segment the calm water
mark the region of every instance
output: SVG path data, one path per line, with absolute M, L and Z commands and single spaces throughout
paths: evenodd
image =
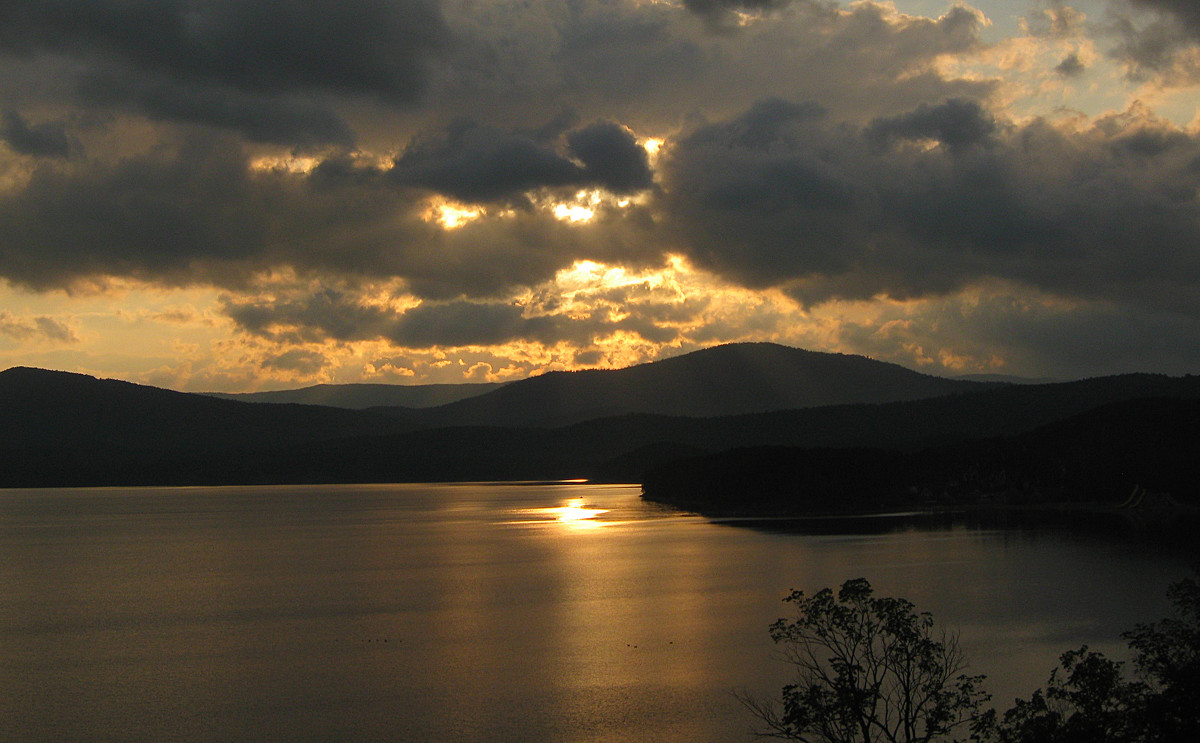
M 780 600 L 792 587 L 811 591 L 863 575 L 883 594 L 905 596 L 960 633 L 974 672 L 987 673 L 1003 704 L 1043 682 L 1061 651 L 1083 643 L 1119 653 L 1121 630 L 1166 614 L 1165 586 L 1187 574 L 1187 560 L 1130 542 L 1054 531 L 902 527 L 874 520 L 828 524 L 819 535 L 776 533 L 670 513 L 640 501 L 637 487 L 566 485 L 409 485 L 169 489 L 0 491 L 0 741 L 746 741 L 751 722 L 731 694 L 737 688 L 772 695 L 787 678 L 767 636 L 768 623 L 788 612 Z

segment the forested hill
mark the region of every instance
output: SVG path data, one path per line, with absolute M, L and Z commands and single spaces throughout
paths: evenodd
M 209 396 L 243 402 L 316 405 L 354 409 L 366 409 L 378 407 L 428 408 L 444 405 L 490 392 L 502 386 L 501 383 L 433 384 L 419 385 L 358 383 L 354 384 L 322 384 L 298 389 L 244 393 L 204 393 Z
M 700 417 L 725 416 L 821 406 L 915 400 L 989 388 L 997 385 L 941 378 L 859 356 L 808 351 L 770 343 L 744 343 L 719 346 L 660 361 L 619 369 L 550 373 L 512 383 L 490 393 L 419 413 L 425 428 L 456 425 L 561 426 L 600 418 L 631 414 Z
M 645 390 L 630 397 L 646 407 L 682 405 L 685 399 L 716 398 L 708 410 L 752 405 L 794 405 L 801 398 L 789 387 L 782 362 L 751 371 L 750 360 L 798 359 L 790 387 L 802 388 L 813 407 L 709 417 L 657 415 L 624 401 L 634 412 L 559 426 L 535 425 L 529 422 L 553 418 L 571 420 L 587 410 L 612 409 L 604 387 L 592 394 L 586 387 L 528 385 L 521 395 L 531 390 L 553 390 L 533 399 L 527 416 L 515 412 L 512 420 L 495 413 L 511 403 L 495 404 L 490 417 L 463 414 L 461 405 L 508 393 L 527 384 L 515 383 L 474 399 L 426 410 L 402 408 L 351 410 L 316 406 L 237 402 L 79 375 L 18 367 L 0 373 L 0 487 L 590 478 L 637 483 L 647 471 L 683 457 L 717 453 L 737 447 L 786 446 L 825 450 L 870 447 L 905 454 L 987 438 L 1022 434 L 1111 403 L 1148 398 L 1200 399 L 1200 377 L 1127 375 L 1048 385 L 954 386 L 952 394 L 915 400 L 818 405 L 818 400 L 837 399 L 837 393 L 884 400 L 914 393 L 923 376 L 854 357 L 789 353 L 771 345 L 716 349 L 625 371 L 635 375 L 626 388 L 648 390 L 650 383 L 635 376 L 675 380 L 692 391 L 667 405 Z M 905 382 L 886 394 L 870 386 L 890 379 Z M 828 375 L 841 375 L 835 384 L 820 375 L 804 377 L 822 365 Z M 753 389 L 731 402 L 718 399 L 737 396 L 734 381 Z M 588 378 L 590 374 L 550 375 L 550 379 Z M 867 370 L 855 378 L 852 366 Z
M 1200 399 L 1144 398 L 1109 404 L 1021 434 L 963 441 L 916 451 L 874 448 L 844 448 L 754 447 L 677 460 L 649 471 L 642 482 L 646 498 L 709 514 L 799 515 L 856 511 L 879 511 L 929 505 L 1065 503 L 1081 501 L 1117 504 L 1149 498 L 1155 506 L 1200 503 Z
M 286 446 L 303 442 L 404 430 L 406 425 L 397 417 L 325 407 L 294 405 L 254 405 L 66 372 L 16 367 L 0 373 L 0 447 L 61 451 L 65 459 L 99 450 L 159 451 L 181 455 L 193 452 Z

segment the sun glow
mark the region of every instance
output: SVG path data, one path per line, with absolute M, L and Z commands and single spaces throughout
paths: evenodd
M 485 216 L 485 212 L 482 208 L 446 201 L 431 204 L 421 217 L 427 222 L 435 222 L 445 229 L 450 230 L 456 229 Z
M 594 209 L 579 205 L 571 204 L 556 204 L 554 207 L 554 214 L 556 218 L 563 221 L 578 222 L 586 222 L 593 218 L 595 213 Z
M 588 222 L 594 218 L 598 209 L 605 203 L 616 203 L 612 197 L 599 190 L 580 190 L 574 194 L 573 198 L 560 202 L 548 204 L 543 204 L 543 208 L 549 208 L 556 219 L 573 223 Z
M 279 173 L 302 174 L 307 174 L 314 170 L 321 162 L 319 158 L 308 156 L 265 156 L 251 160 L 249 164 L 251 169 L 257 171 L 266 171 Z

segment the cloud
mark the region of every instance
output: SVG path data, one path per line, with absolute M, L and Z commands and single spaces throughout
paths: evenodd
M 12 0 L 0 4 L 0 51 L 18 56 L 48 52 L 115 63 L 140 71 L 157 73 L 182 82 L 198 80 L 221 83 L 240 90 L 274 93 L 312 89 L 369 94 L 409 101 L 423 88 L 425 60 L 445 41 L 446 30 L 436 5 L 422 0 L 280 0 L 268 3 L 231 0 L 44 0 L 34 4 Z
M 1171 374 L 1195 373 L 1200 364 L 1200 326 L 1189 315 L 1131 308 L 1107 301 L 1070 301 L 994 281 L 943 298 L 879 305 L 863 320 L 849 319 L 837 325 L 836 341 L 843 350 L 919 366 L 935 373 L 953 374 L 994 371 L 1065 379 L 1152 369 Z
M 1200 224 L 1196 175 L 1200 160 L 1200 138 L 1135 108 L 1077 131 L 1042 120 L 1001 126 L 976 104 L 952 100 L 878 121 L 858 130 L 824 120 L 776 114 L 766 136 L 747 139 L 748 123 L 762 118 L 762 107 L 725 122 L 705 126 L 674 144 L 660 162 L 666 216 L 684 252 L 699 266 L 749 286 L 783 286 L 808 303 L 832 298 L 907 297 L 944 294 L 984 278 L 1005 278 L 1070 296 L 1108 297 L 1149 307 L 1198 308 L 1193 288 L 1200 277 L 1200 260 L 1189 247 Z M 913 138 L 928 139 L 936 146 L 913 146 Z
M 519 199 L 528 191 L 544 188 L 596 186 L 618 193 L 629 193 L 649 187 L 652 179 L 646 153 L 626 127 L 603 121 L 567 134 L 568 151 L 578 162 L 528 133 L 501 130 L 462 120 L 449 127 L 442 135 L 415 139 L 397 158 L 387 175 L 391 181 L 407 186 L 425 188 L 467 202 L 492 202 Z
M 1136 8 L 1144 8 L 1157 10 L 1171 15 L 1181 23 L 1188 33 L 1200 39 L 1200 6 L 1190 0 L 1129 0 L 1132 6 Z
M 355 295 L 339 291 L 325 290 L 314 294 L 283 300 L 228 300 L 224 310 L 240 327 L 253 334 L 286 342 L 353 341 L 385 340 L 397 347 L 415 349 L 496 346 L 525 340 L 550 346 L 565 341 L 577 346 L 590 344 L 598 338 L 619 331 L 633 333 L 658 343 L 672 340 L 678 332 L 656 324 L 654 318 L 643 315 L 614 318 L 604 310 L 579 314 L 530 312 L 527 307 L 511 302 L 487 302 L 469 301 L 427 302 L 401 312 L 363 303 Z
M 18 284 L 37 289 L 68 288 L 96 277 L 117 276 L 177 286 L 203 284 L 245 289 L 259 272 L 281 269 L 330 277 L 403 278 L 416 293 L 426 297 L 491 296 L 547 279 L 561 267 L 583 257 L 606 258 L 636 243 L 624 232 L 637 229 L 635 209 L 599 211 L 587 229 L 562 222 L 546 209 L 487 215 L 452 231 L 428 220 L 428 196 L 385 176 L 377 166 L 335 157 L 309 172 L 253 168 L 250 155 L 226 137 L 192 137 L 111 163 L 90 162 L 83 166 L 39 165 L 21 187 L 0 194 L 0 232 L 13 238 L 0 242 L 0 275 Z M 587 183 L 595 182 L 586 167 L 549 150 L 545 151 Z M 445 185 L 447 191 L 498 197 L 505 189 Z M 603 175 L 606 179 L 630 171 L 626 167 Z M 544 177 L 529 185 L 547 185 Z
M 707 19 L 710 23 L 719 24 L 727 20 L 728 16 L 736 12 L 749 13 L 762 12 L 780 9 L 790 4 L 794 0 L 683 0 L 684 7 L 694 13 Z
M 261 362 L 262 368 L 290 372 L 302 377 L 310 377 L 322 371 L 329 363 L 323 354 L 313 351 L 298 349 L 294 349 L 275 355 L 269 356 Z
M 876 119 L 867 127 L 866 134 L 869 138 L 885 141 L 895 139 L 919 140 L 924 139 L 935 140 L 954 150 L 987 143 L 996 131 L 996 124 L 992 118 L 977 102 L 963 99 L 951 99 L 937 105 L 921 104 L 913 111 L 898 116 Z
M 77 101 L 87 106 L 135 110 L 159 120 L 203 123 L 238 129 L 253 141 L 301 143 L 346 143 L 350 127 L 320 99 L 331 97 L 367 97 L 398 105 L 413 105 L 426 89 L 431 61 L 445 48 L 450 35 L 436 3 L 429 0 L 279 0 L 267 3 L 232 0 L 49 0 L 35 2 L 0 1 L 0 56 L 17 61 L 56 57 L 74 60 L 59 71 L 75 81 Z
M 1113 27 L 1121 41 L 1111 54 L 1126 65 L 1127 74 L 1133 79 L 1144 81 L 1152 80 L 1166 86 L 1190 86 L 1200 81 L 1200 7 L 1188 0 L 1113 0 Z
M 942 75 L 939 65 L 947 56 L 970 56 L 985 47 L 980 37 L 986 19 L 978 11 L 956 6 L 939 18 L 902 15 L 888 4 L 865 2 L 849 6 L 821 0 L 793 0 L 762 16 L 748 4 L 750 20 L 730 33 L 714 33 L 711 23 L 696 23 L 697 14 L 673 3 L 611 3 L 586 0 L 564 7 L 550 0 L 534 0 L 516 14 L 509 3 L 467 3 L 446 7 L 447 21 L 454 31 L 453 63 L 430 91 L 429 104 L 444 115 L 529 126 L 568 105 L 585 120 L 616 120 L 643 134 L 658 136 L 678 128 L 688 117 L 726 117 L 765 97 L 818 100 L 838 118 L 864 119 L 905 110 L 918 101 L 955 97 L 980 98 L 996 87 L 996 80 Z M 734 3 L 715 3 L 710 6 L 720 16 Z
M 145 157 L 128 159 L 111 165 L 80 168 L 43 165 L 35 169 L 22 189 L 0 194 L 0 231 L 22 239 L 6 240 L 0 248 L 7 278 L 34 287 L 62 286 L 77 278 L 109 274 L 161 280 L 192 271 L 197 259 L 246 257 L 262 239 L 264 226 L 254 212 L 253 188 L 238 152 L 215 147 L 209 142 L 192 142 L 173 152 L 160 151 Z
M 0 127 L 0 139 L 7 143 L 9 147 L 17 153 L 39 157 L 66 158 L 72 154 L 74 145 L 63 124 L 48 122 L 31 125 L 16 111 L 10 110 L 4 112 Z
M 302 96 L 282 94 L 268 95 L 200 82 L 183 86 L 163 76 L 136 76 L 96 73 L 84 77 L 80 82 L 79 91 L 81 99 L 91 106 L 104 107 L 130 106 L 159 121 L 198 123 L 240 132 L 251 142 L 289 144 L 302 148 L 332 144 L 347 147 L 354 143 L 355 135 L 341 117 L 330 108 Z
M 415 296 L 441 303 L 438 316 L 449 316 L 455 299 L 502 300 L 552 279 L 557 271 L 585 259 L 635 267 L 660 265 L 669 252 L 687 256 L 696 266 L 748 288 L 780 287 L 805 303 L 884 296 L 900 298 L 945 294 L 986 278 L 1005 279 L 1066 296 L 1107 297 L 1147 307 L 1194 308 L 1200 262 L 1189 249 L 1200 223 L 1197 201 L 1200 137 L 1136 108 L 1079 126 L 1037 119 L 1021 124 L 999 120 L 979 102 L 951 98 L 855 126 L 818 105 L 767 98 L 728 120 L 700 124 L 666 145 L 653 172 L 629 129 L 609 121 L 551 133 L 553 143 L 531 133 L 471 125 L 413 143 L 389 166 L 350 156 L 331 156 L 309 171 L 251 168 L 249 154 L 221 137 L 197 137 L 108 164 L 47 161 L 37 166 L 22 187 L 0 195 L 0 232 L 18 238 L 0 242 L 0 273 L 16 283 L 35 288 L 67 287 L 96 276 L 120 276 L 175 285 L 207 284 L 254 292 L 259 275 L 281 270 L 334 287 L 356 282 L 397 281 Z M 491 338 L 557 338 L 571 335 L 548 321 L 514 317 L 512 310 L 484 303 L 459 306 L 480 344 Z M 551 190 L 601 184 L 617 191 L 650 185 L 636 205 L 594 205 L 591 220 L 574 224 L 555 217 Z M 374 336 L 425 344 L 433 336 L 434 316 L 395 324 L 369 314 L 356 318 L 341 308 L 349 327 L 366 326 Z M 477 216 L 450 230 L 430 219 L 430 190 L 481 205 Z M 327 328 L 332 337 L 352 337 L 352 332 L 314 320 L 299 325 Z M 448 322 L 437 329 L 464 343 Z
M 79 339 L 69 325 L 61 321 L 47 316 L 25 317 L 15 316 L 7 312 L 0 311 L 0 335 L 4 335 L 19 341 L 41 340 L 62 343 L 77 343 Z
M 605 121 L 568 133 L 567 142 L 570 153 L 580 161 L 590 184 L 599 186 L 618 194 L 632 193 L 649 188 L 652 184 L 653 176 L 649 165 L 647 152 L 638 143 L 630 130 L 616 123 Z
M 1065 57 L 1055 68 L 1055 72 L 1064 77 L 1077 77 L 1081 75 L 1086 71 L 1087 67 L 1076 52 L 1072 52 Z

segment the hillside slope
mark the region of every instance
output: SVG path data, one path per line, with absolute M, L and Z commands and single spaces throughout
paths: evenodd
M 990 385 L 924 375 L 899 366 L 859 356 L 808 351 L 769 343 L 743 343 L 719 346 L 664 360 L 621 369 L 554 372 L 512 383 L 490 393 L 422 412 L 418 417 L 424 426 L 481 425 L 562 426 L 594 419 L 635 413 L 666 416 L 711 417 L 832 405 L 887 402 L 928 398 L 986 388 Z
M 1141 374 L 1091 379 L 1067 383 L 985 388 L 922 400 L 826 406 L 719 417 L 664 416 L 640 412 L 554 427 L 485 424 L 434 426 L 416 418 L 436 411 L 392 409 L 386 413 L 311 406 L 242 403 L 59 372 L 17 368 L 0 373 L 0 486 L 207 484 L 583 478 L 639 482 L 644 472 L 678 458 L 744 447 L 779 446 L 833 449 L 870 447 L 902 454 L 981 439 L 1016 435 L 1116 402 L 1148 398 L 1200 400 L 1200 378 Z M 539 410 L 554 410 L 554 404 L 542 401 Z M 747 387 L 758 377 L 747 375 Z
M 378 407 L 428 408 L 444 405 L 490 392 L 502 386 L 502 383 L 442 384 L 412 385 L 359 383 L 355 384 L 322 384 L 298 389 L 247 393 L 203 393 L 208 396 L 242 402 L 317 405 L 353 409 L 366 409 Z
M 266 448 L 366 434 L 405 430 L 402 418 L 324 407 L 292 405 L 255 405 L 66 372 L 16 367 L 0 373 L 0 446 L 32 448 L 51 447 L 84 451 L 99 448 L 118 448 L 183 452 L 223 450 L 250 447 Z
M 1150 492 L 1152 503 L 1200 503 L 1200 399 L 1144 398 L 1113 403 L 1016 435 L 958 442 L 913 452 L 873 448 L 823 449 L 773 446 L 736 449 L 710 455 L 676 460 L 647 472 L 643 484 L 644 495 L 649 499 L 708 514 L 792 515 L 905 508 L 925 504 L 960 505 L 984 501 L 1025 504 L 1080 501 L 1116 504 Z

